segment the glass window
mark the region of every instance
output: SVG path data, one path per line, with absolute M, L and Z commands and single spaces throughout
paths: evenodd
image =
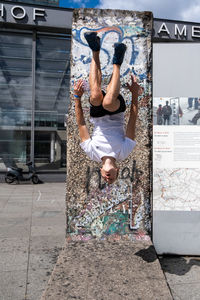
M 38 35 L 36 45 L 36 92 L 35 115 L 35 125 L 37 133 L 35 136 L 35 159 L 36 166 L 46 168 L 47 161 L 49 163 L 48 168 L 54 168 L 61 169 L 66 166 L 65 149 L 66 142 L 65 125 L 66 117 L 69 100 L 70 59 L 70 38 L 61 36 L 50 36 Z
M 7 33 L 1 32 L 0 37 L 0 115 L 0 168 L 4 168 L 9 165 L 15 165 L 19 163 L 23 163 L 30 159 L 30 142 L 32 94 L 32 35 L 24 34 Z
M 59 170 L 64 170 L 66 163 L 66 119 L 69 100 L 70 57 L 70 36 L 66 35 L 49 35 L 37 34 L 36 45 L 36 61 L 32 63 L 33 38 L 33 34 L 4 32 L 0 32 L 0 37 L 0 170 L 5 170 L 5 167 L 11 165 L 20 167 L 24 167 L 25 163 L 30 160 L 32 145 L 31 140 L 31 131 L 34 124 L 34 158 L 36 166 L 40 170 L 54 169 Z M 35 71 L 35 111 L 32 110 L 33 92 L 33 80 L 32 75 Z M 35 123 L 31 125 L 32 115 L 34 113 Z M 36 66 L 33 70 L 31 66 Z

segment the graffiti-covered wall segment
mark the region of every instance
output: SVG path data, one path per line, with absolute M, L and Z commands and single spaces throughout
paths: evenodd
M 151 56 L 152 14 L 148 12 L 140 12 L 116 10 L 82 9 L 74 10 L 72 28 L 71 69 L 71 101 L 68 118 L 67 139 L 67 195 L 66 199 L 67 215 L 67 235 L 68 239 L 110 238 L 127 238 L 136 239 L 147 238 L 150 230 L 150 152 L 151 138 L 150 134 L 151 124 Z M 126 104 L 125 121 L 128 122 L 131 100 L 131 94 L 126 85 L 130 81 L 131 75 L 135 75 L 137 81 L 143 88 L 143 92 L 138 101 L 139 110 L 136 125 L 136 146 L 131 154 L 123 161 L 119 163 L 119 176 L 115 183 L 108 185 L 101 177 L 99 163 L 90 160 L 80 147 L 80 141 L 75 116 L 75 106 L 73 97 L 73 90 L 74 82 L 81 78 L 84 82 L 84 94 L 81 101 L 85 119 L 90 132 L 93 130 L 89 114 L 90 106 L 88 101 L 90 96 L 89 85 L 89 74 L 92 52 L 83 34 L 89 31 L 96 31 L 100 39 L 101 48 L 100 56 L 102 75 L 102 90 L 105 91 L 111 77 L 113 66 L 112 62 L 114 50 L 113 44 L 117 42 L 124 43 L 127 48 L 120 72 L 120 81 L 121 85 L 120 94 L 124 97 Z

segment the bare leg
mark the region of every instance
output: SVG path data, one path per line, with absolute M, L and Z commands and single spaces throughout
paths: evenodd
M 103 102 L 102 104 L 105 109 L 111 112 L 113 112 L 117 110 L 119 108 L 120 104 L 118 97 L 120 90 L 120 65 L 114 64 L 113 65 L 113 71 L 112 75 L 111 80 L 107 88 L 106 94 L 104 98 L 103 97 Z
M 99 55 L 99 51 L 92 51 L 93 55 L 90 67 L 89 81 L 90 85 L 90 90 L 91 94 L 90 99 L 90 103 L 95 106 L 97 106 L 101 105 L 103 99 L 103 95 L 101 89 L 101 77 L 102 77 L 100 64 Z

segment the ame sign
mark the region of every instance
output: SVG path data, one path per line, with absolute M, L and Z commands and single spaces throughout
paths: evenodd
M 187 34 L 187 25 L 183 25 L 181 29 L 180 28 L 178 25 L 179 24 L 174 24 L 174 35 L 185 36 L 186 38 Z M 158 34 L 165 33 L 167 33 L 170 37 L 170 31 L 167 26 L 166 23 L 163 22 L 159 29 Z M 191 34 L 192 37 L 199 37 L 200 39 L 200 26 L 191 26 L 192 31 Z
M 163 39 L 182 40 L 186 41 L 191 40 L 195 40 L 200 39 L 200 24 L 197 24 L 177 21 L 177 22 L 169 20 L 154 19 L 154 38 Z

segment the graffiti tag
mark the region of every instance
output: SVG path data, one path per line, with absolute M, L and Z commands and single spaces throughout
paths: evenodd
M 130 182 L 135 184 L 136 187 L 140 181 L 140 177 L 143 173 L 141 170 L 136 167 L 136 162 L 134 159 L 131 170 L 129 167 L 125 167 L 121 170 L 119 178 L 123 180 L 128 179 L 130 180 Z M 106 183 L 102 182 L 100 169 L 98 168 L 94 168 L 92 169 L 88 166 L 86 174 L 86 190 L 88 195 L 90 191 L 90 186 L 91 180 L 94 175 L 97 175 L 98 179 L 98 187 L 101 191 L 106 185 Z

